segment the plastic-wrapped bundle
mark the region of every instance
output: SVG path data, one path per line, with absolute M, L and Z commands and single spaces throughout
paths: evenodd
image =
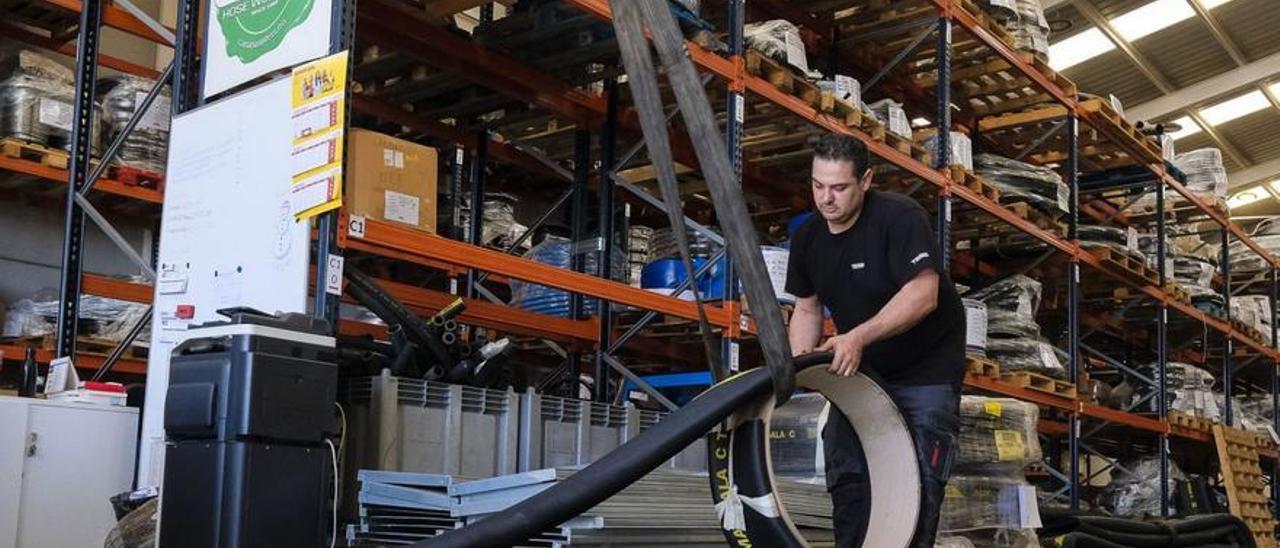
M 987 333 L 988 337 L 988 342 L 993 339 L 1028 338 L 1035 338 L 1039 336 L 1039 327 L 1031 317 L 1006 310 L 997 308 L 989 308 L 987 313 L 988 319 Z M 988 343 L 988 352 L 990 348 Z
M 561 317 L 570 317 L 570 294 L 566 291 L 513 280 L 511 284 L 512 292 L 512 303 L 522 308 L 541 313 Z M 540 263 L 566 269 L 571 268 L 571 258 L 574 246 L 568 239 L 553 236 L 549 236 L 530 250 L 525 257 Z M 596 308 L 596 299 L 589 297 L 583 297 L 581 313 L 585 316 L 594 315 Z M 585 272 L 595 272 L 598 264 L 598 253 L 585 253 Z M 622 263 L 620 254 L 614 254 L 614 270 L 616 274 L 621 269 Z
M 1184 286 L 1193 297 L 1208 294 L 1216 295 L 1217 293 L 1212 286 L 1213 275 L 1218 271 L 1216 266 L 1198 257 L 1186 255 L 1175 255 L 1168 257 L 1171 259 L 1172 269 L 1166 272 Z
M 947 537 L 951 539 L 962 539 L 968 544 L 956 545 L 977 548 L 1039 548 L 1041 544 L 1034 528 L 1015 529 L 999 528 L 950 533 L 964 535 L 960 537 Z
M 1244 396 L 1237 396 L 1233 398 L 1233 418 L 1237 427 L 1252 432 L 1265 434 L 1274 440 L 1278 437 L 1273 427 L 1274 408 L 1270 394 L 1255 394 Z
M 1050 27 L 1044 16 L 1044 12 L 1039 0 L 1017 0 L 1017 10 L 1019 17 L 1018 25 L 1011 30 L 1015 48 L 1047 56 L 1049 51 L 1049 43 L 1048 39 Z
M 820 394 L 809 393 L 795 395 L 784 405 L 774 410 L 770 426 L 770 456 L 774 475 L 790 479 L 825 481 L 825 467 L 821 439 L 821 432 L 830 408 L 828 400 Z
M 1039 410 L 1036 405 L 1014 399 L 982 397 L 965 395 L 960 400 L 960 445 L 955 464 L 957 470 L 1021 469 L 1030 464 L 1040 461 L 1042 454 L 1038 439 L 1037 429 Z
M 515 221 L 514 211 L 518 198 L 512 195 L 504 193 L 486 193 L 483 208 L 483 221 L 481 233 L 481 245 L 507 248 L 525 231 L 525 227 Z M 469 197 L 463 197 L 460 218 L 465 235 L 469 230 L 471 209 Z
M 980 5 L 990 14 L 994 16 L 1011 35 L 1014 39 L 1014 47 L 1021 50 L 1048 56 L 1048 36 L 1050 28 L 1043 12 L 1043 8 L 1038 0 L 980 0 Z
M 82 324 L 79 334 L 118 342 L 145 312 L 147 305 L 92 295 L 81 295 L 79 313 Z M 60 303 L 55 290 L 47 289 L 36 293 L 31 299 L 23 299 L 11 304 L 6 312 L 3 333 L 4 337 L 25 337 L 42 336 L 53 332 Z M 149 336 L 149 331 L 145 330 L 138 340 L 146 340 Z
M 1236 272 L 1259 271 L 1269 268 L 1269 263 L 1252 249 L 1236 238 L 1229 244 L 1230 262 L 1232 270 Z M 1280 254 L 1280 235 L 1269 234 L 1252 237 L 1253 241 L 1266 250 L 1274 254 Z
M 862 108 L 861 85 L 857 79 L 844 75 L 835 75 L 832 79 L 822 80 L 817 83 L 818 87 L 822 90 L 832 93 L 835 99 L 846 103 L 854 108 Z
M 998 339 L 994 338 L 988 341 L 988 354 L 999 362 L 1001 371 L 1006 372 L 1024 371 L 1065 379 L 1067 372 L 1062 364 L 1062 360 L 1067 358 L 1060 351 L 1048 343 L 1040 340 L 1028 338 Z
M 30 50 L 22 49 L 13 52 L 0 62 L 0 137 L 14 137 L 26 141 L 55 148 L 69 148 L 73 119 L 74 76 L 71 70 L 52 59 Z M 101 106 L 95 105 L 94 123 L 91 127 L 90 145 L 91 153 L 96 155 L 100 149 L 102 126 Z
M 1082 246 L 1088 249 L 1105 247 L 1134 259 L 1145 263 L 1147 259 L 1146 255 L 1138 250 L 1136 233 L 1113 227 L 1090 225 L 1081 225 L 1078 229 L 1078 237 Z
M 651 262 L 666 258 L 679 257 L 680 251 L 672 229 L 668 228 L 654 229 L 650 242 L 649 255 L 646 262 Z M 715 250 L 715 244 L 706 236 L 700 232 L 691 229 L 687 231 L 689 238 L 689 246 L 691 255 L 695 257 L 709 257 Z
M 973 170 L 973 163 L 972 144 L 970 138 L 965 134 L 960 132 L 952 131 L 949 137 L 950 159 L 950 165 L 961 165 L 969 170 Z M 924 147 L 936 156 L 938 136 L 936 134 L 924 141 Z
M 941 537 L 937 539 L 934 545 L 934 548 L 975 548 L 973 543 L 967 538 L 959 536 L 949 536 L 947 537 Z
M 1008 311 L 1025 317 L 1034 318 L 1040 304 L 1042 287 L 1040 282 L 1024 275 L 1018 274 L 1006 278 L 973 293 L 969 297 L 984 302 L 988 305 L 989 310 L 996 309 Z
M 948 481 L 938 528 L 942 532 L 969 531 L 983 529 L 1021 529 L 1038 525 L 1038 518 L 1035 489 L 1019 475 L 999 475 L 993 476 L 956 474 Z
M 1230 305 L 1232 319 L 1239 320 L 1256 329 L 1262 334 L 1263 342 L 1269 343 L 1271 338 L 1271 323 L 1272 315 L 1269 310 L 1270 304 L 1269 297 L 1264 295 L 1246 295 L 1242 296 L 1233 296 Z
M 1179 411 L 1192 416 L 1216 420 L 1220 414 L 1218 406 L 1215 401 L 1211 389 L 1214 382 L 1214 376 L 1203 369 L 1180 362 L 1169 362 L 1167 366 L 1168 378 L 1166 384 L 1169 409 Z M 1155 364 L 1148 364 L 1143 368 L 1145 373 L 1158 382 L 1160 378 L 1159 371 Z M 1149 396 L 1156 388 L 1143 383 L 1141 392 L 1134 395 L 1134 400 Z M 1158 398 L 1153 397 L 1146 403 L 1146 408 L 1153 413 L 1158 412 Z
M 1212 200 L 1225 197 L 1227 186 L 1227 173 L 1224 166 L 1221 150 L 1214 148 L 1205 148 L 1177 155 L 1173 164 L 1186 175 L 1186 185 L 1188 190 L 1208 200 Z
M 988 153 L 974 154 L 974 164 L 976 173 L 1001 191 L 1001 203 L 1012 203 L 1024 201 L 1051 215 L 1057 216 L 1068 211 L 1069 190 L 1060 175 L 1048 168 L 1033 165 Z
M 1158 458 L 1143 458 L 1124 467 L 1104 489 L 1104 506 L 1115 515 L 1126 517 L 1159 516 L 1161 511 L 1160 490 L 1160 463 Z M 1169 493 L 1175 492 L 1177 482 L 1186 480 L 1185 474 L 1174 464 L 1170 461 L 1167 488 Z
M 1191 291 L 1192 301 L 1193 306 L 1205 313 L 1220 318 L 1225 318 L 1227 305 L 1224 297 L 1220 294 L 1212 291 L 1204 293 Z
M 801 38 L 799 29 L 795 24 L 783 19 L 778 19 L 757 23 L 747 24 L 744 28 L 744 38 L 746 46 L 780 63 L 791 66 L 808 76 L 813 77 L 818 76 L 810 72 L 807 62 L 807 56 L 804 44 Z
M 869 110 L 889 131 L 909 140 L 913 138 L 913 131 L 901 103 L 887 98 L 867 105 Z
M 170 120 L 170 91 L 165 87 L 126 138 L 116 158 L 118 164 L 158 174 L 163 173 L 166 167 Z M 106 138 L 110 143 L 121 132 L 154 85 L 153 81 L 131 75 L 119 75 L 99 81 L 98 86 L 99 93 L 106 92 L 101 96 L 106 127 Z
M 652 228 L 638 225 L 629 227 L 628 244 L 628 283 L 639 288 L 643 269 L 649 258 L 651 243 L 654 232 Z

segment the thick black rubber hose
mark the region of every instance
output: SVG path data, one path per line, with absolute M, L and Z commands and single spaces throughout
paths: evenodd
M 640 435 L 554 486 L 507 509 L 470 525 L 412 545 L 424 548 L 493 548 L 515 545 L 582 514 L 638 480 L 708 433 L 714 426 L 742 407 L 771 393 L 773 387 L 769 369 L 757 368 L 735 375 L 714 386 Z M 816 353 L 795 358 L 795 370 L 830 363 L 831 353 Z

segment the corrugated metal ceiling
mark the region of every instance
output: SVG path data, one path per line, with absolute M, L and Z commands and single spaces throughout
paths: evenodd
M 1178 23 L 1133 42 L 1134 49 L 1149 61 L 1153 69 L 1177 90 L 1238 68 L 1225 47 L 1215 38 L 1209 24 L 1198 16 Z M 1280 51 L 1280 0 L 1232 0 L 1210 11 L 1210 16 L 1249 63 Z M 1103 96 L 1114 94 L 1129 108 L 1164 95 L 1119 48 L 1064 70 L 1064 74 L 1077 82 L 1082 92 Z M 1272 108 L 1219 125 L 1216 129 L 1229 144 L 1234 145 L 1252 165 L 1280 159 L 1280 110 Z M 1086 1 L 1108 20 L 1147 4 L 1153 0 L 1073 0 L 1048 12 L 1046 17 L 1058 32 L 1050 40 L 1054 42 L 1092 28 L 1093 24 L 1076 9 L 1073 3 Z M 1220 147 L 1206 131 L 1178 141 L 1177 150 L 1187 151 L 1205 147 Z M 1247 168 L 1224 155 L 1228 172 Z M 1249 90 L 1224 90 L 1223 95 L 1229 98 Z M 1179 112 L 1166 117 L 1172 119 L 1182 117 L 1186 112 Z M 1279 73 L 1267 81 L 1280 81 Z

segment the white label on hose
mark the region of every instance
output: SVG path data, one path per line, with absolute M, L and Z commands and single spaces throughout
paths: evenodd
M 798 32 L 785 32 L 785 51 L 788 64 L 798 69 L 804 73 L 809 73 L 809 68 L 807 62 L 807 57 L 804 44 L 802 42 Z
M 39 99 L 38 116 L 38 122 L 42 124 L 54 127 L 64 131 L 71 131 L 72 127 L 73 107 L 69 104 L 56 100 L 45 98 Z
M 1021 519 L 1020 528 L 1025 529 L 1034 529 L 1042 527 L 1042 521 L 1038 509 L 1038 505 L 1036 491 L 1036 487 L 1029 485 L 1018 485 L 1018 492 L 1019 515 Z

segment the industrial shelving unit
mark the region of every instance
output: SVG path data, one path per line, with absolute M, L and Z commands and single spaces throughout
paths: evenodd
M 1274 315 L 1279 259 L 1268 254 L 1221 210 L 1203 202 L 1180 183 L 1149 143 L 1112 111 L 1078 95 L 1073 85 L 1033 57 L 1014 50 L 999 30 L 966 0 L 916 0 L 894 8 L 913 17 L 875 26 L 885 2 L 850 0 L 819 15 L 808 11 L 810 3 L 761 0 L 723 2 L 726 42 L 691 40 L 685 44 L 722 116 L 729 147 L 747 193 L 778 199 L 792 194 L 782 173 L 807 161 L 802 137 L 779 144 L 759 136 L 781 130 L 802 136 L 823 131 L 845 133 L 866 142 L 872 154 L 899 174 L 909 192 L 923 193 L 937 215 L 938 235 L 954 277 L 979 282 L 996 277 L 1000 268 L 953 244 L 952 231 L 980 217 L 1039 242 L 1048 252 L 1029 266 L 1057 273 L 1063 294 L 1055 304 L 1063 324 L 1071 381 L 1094 370 L 1131 370 L 1128 360 L 1111 357 L 1115 349 L 1083 341 L 1121 328 L 1149 334 L 1137 342 L 1154 354 L 1160 379 L 1174 355 L 1221 374 L 1230 419 L 1233 384 L 1242 380 L 1268 391 L 1280 410 L 1280 352 L 1230 320 L 1206 314 L 1181 297 L 1164 270 L 1166 219 L 1211 221 L 1223 243 L 1220 278 L 1223 297 L 1265 280 Z M 349 101 L 360 120 L 389 127 L 452 151 L 449 213 L 456 219 L 464 186 L 478 205 L 484 197 L 487 168 L 505 164 L 568 187 L 552 203 L 572 205 L 576 240 L 584 239 L 587 189 L 594 184 L 599 196 L 599 234 L 614 234 L 629 222 L 629 206 L 656 203 L 623 176 L 639 146 L 618 156 L 617 141 L 639 135 L 637 119 L 614 80 L 616 49 L 606 40 L 572 59 L 520 59 L 508 49 L 428 24 L 419 10 L 387 0 L 345 1 L 342 20 L 356 26 L 354 79 L 366 86 Z M 543 340 L 573 365 L 581 354 L 594 354 L 596 378 L 615 372 L 636 379 L 622 361 L 633 355 L 689 364 L 688 353 L 642 335 L 654 316 L 696 320 L 694 304 L 606 279 L 608 272 L 569 272 L 478 245 L 480 222 L 468 234 L 431 235 L 368 219 L 362 231 L 352 234 L 345 211 L 316 230 L 321 249 L 421 266 L 463 281 L 450 291 L 381 280 L 383 287 L 417 313 L 435 312 L 461 294 L 468 304 L 462 323 Z M 1072 192 L 1064 230 L 1001 205 L 984 187 L 951 167 L 947 131 L 942 131 L 932 159 L 787 88 L 786 83 L 754 72 L 741 40 L 747 16 L 788 19 L 800 26 L 809 50 L 826 52 L 829 70 L 866 76 L 899 94 L 913 113 L 928 117 L 933 128 L 969 127 L 975 148 L 1059 166 Z M 1056 457 L 1044 465 L 1071 506 L 1078 507 L 1082 483 L 1099 473 L 1079 459 L 1129 444 L 1159 455 L 1167 475 L 1171 442 L 1206 445 L 1211 435 L 1169 423 L 1164 386 L 1158 387 L 1155 415 L 1123 411 L 970 373 L 964 381 L 969 389 L 1031 401 L 1047 411 L 1039 427 Z M 0 23 L 0 34 L 78 57 L 77 73 L 90 75 L 96 65 L 155 78 L 161 73 L 96 52 L 96 32 L 104 25 L 167 45 L 174 44 L 163 30 L 116 5 L 74 0 L 31 0 L 27 19 L 42 22 L 50 38 Z M 1080 246 L 1076 231 L 1083 221 L 1155 225 L 1159 245 L 1157 278 L 1144 278 Z M 482 272 L 492 280 L 518 279 L 601 300 L 595 318 L 555 318 L 496 303 L 478 279 Z M 408 86 L 486 91 L 467 94 L 469 111 L 456 113 L 454 126 L 440 122 L 442 115 L 405 109 L 388 87 L 373 85 L 377 74 L 411 65 L 434 69 Z M 1141 166 L 1150 174 L 1135 192 L 1156 193 L 1155 215 L 1128 214 L 1104 198 L 1126 189 L 1080 190 L 1080 165 L 1099 167 Z M 176 112 L 194 106 L 197 2 L 181 1 L 173 84 Z M 151 287 L 80 273 L 77 248 L 66 249 L 66 297 L 85 293 L 149 303 Z M 737 355 L 737 343 L 750 339 L 754 326 L 727 286 L 729 298 L 706 309 L 709 321 L 724 341 L 725 356 Z M 67 170 L 1 157 L 0 168 L 73 189 L 82 187 L 90 163 L 82 151 Z M 93 191 L 156 213 L 162 192 L 99 179 Z M 1266 268 L 1245 278 L 1229 270 L 1232 239 L 1263 257 Z M 599 24 L 611 18 L 607 0 L 563 0 L 561 7 L 585 14 Z M 1105 307 L 1128 311 L 1109 320 L 1081 301 L 1097 289 L 1117 295 Z M 676 161 L 696 167 L 686 135 L 672 131 Z M 378 326 L 342 320 L 341 333 L 384 335 Z M 81 209 L 68 193 L 68 235 L 82 226 Z M 42 360 L 74 350 L 74 333 L 40 355 Z M 478 119 L 481 114 L 522 102 L 494 124 Z M 650 312 L 622 329 L 623 306 Z M 146 364 L 122 359 L 115 371 L 142 374 Z M 1013 145 L 989 136 L 1030 127 Z M 58 325 L 75 325 L 75 306 L 64 306 Z M 1176 211 L 1164 211 L 1170 189 L 1186 204 Z M 854 29 L 875 37 L 875 44 L 849 42 Z M 596 398 L 613 399 L 606 382 L 597 382 Z M 69 29 L 79 29 L 75 48 L 61 39 Z M 317 309 L 333 317 L 336 303 L 317 301 Z M 1274 449 L 1267 452 L 1273 479 L 1279 477 Z M 602 238 L 597 250 L 611 255 L 612 238 Z M 1200 344 L 1200 351 L 1189 351 L 1173 336 Z M 967 84 L 987 74 L 1000 78 L 977 86 Z M 79 366 L 98 366 L 92 356 L 80 356 Z M 492 24 L 492 9 L 485 9 L 479 24 Z M 572 72 L 593 62 L 604 70 Z M 591 82 L 604 82 L 603 91 L 589 90 Z M 828 15 L 853 9 L 853 18 Z

